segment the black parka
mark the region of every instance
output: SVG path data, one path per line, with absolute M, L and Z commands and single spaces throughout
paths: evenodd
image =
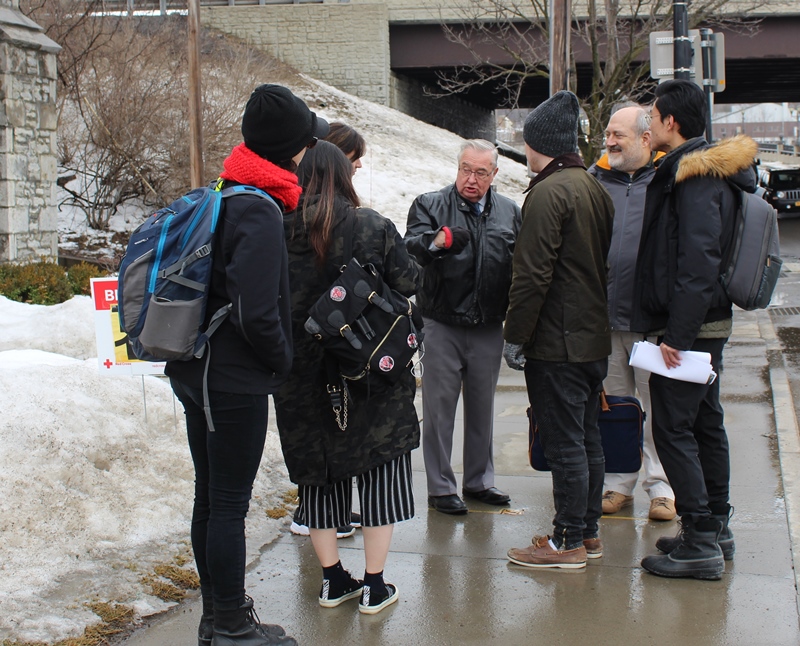
M 511 266 L 516 238 L 521 225 L 520 207 L 513 201 L 498 194 L 490 188 L 482 216 L 476 216 L 470 209 L 470 203 L 458 194 L 454 184 L 437 191 L 423 194 L 415 199 L 409 211 L 404 239 L 409 251 L 423 268 L 422 285 L 416 299 L 422 315 L 445 324 L 468 327 L 503 322 L 508 305 L 508 292 L 511 282 Z M 470 233 L 470 243 L 458 254 L 431 250 L 431 243 L 442 226 L 467 228 Z
M 752 169 L 758 146 L 748 136 L 738 136 L 711 146 L 701 137 L 689 140 L 657 161 L 657 170 L 648 188 L 642 235 L 637 262 L 634 320 L 635 331 L 650 332 L 665 330 L 664 343 L 678 350 L 690 350 L 703 324 L 730 319 L 732 315 L 731 303 L 723 289 L 720 280 L 724 258 L 728 256 L 734 237 L 734 227 L 738 202 L 729 182 L 734 182 L 750 193 L 755 190 L 755 178 Z
M 213 335 L 210 341 L 210 352 L 202 359 L 168 362 L 164 373 L 192 387 L 202 388 L 204 367 L 209 360 L 208 389 L 219 392 L 260 395 L 272 394 L 288 376 L 292 361 L 292 336 L 290 324 L 288 262 L 283 233 L 282 205 L 254 195 L 243 194 L 225 198 L 216 230 L 212 277 L 207 304 L 206 323 L 220 307 L 232 303 L 231 313 Z M 236 184 L 227 180 L 225 187 Z
M 326 387 L 327 376 L 322 347 L 304 328 L 309 310 L 339 274 L 339 268 L 344 264 L 342 231 L 346 212 L 354 212 L 356 216 L 352 246 L 353 255 L 361 264 L 372 263 L 386 284 L 406 296 L 412 296 L 418 288 L 419 268 L 409 255 L 393 223 L 373 210 L 365 208 L 353 209 L 345 200 L 337 198 L 331 247 L 323 267 L 319 268 L 304 227 L 291 213 L 285 217 L 284 226 L 288 249 L 291 296 L 291 320 L 295 342 L 295 358 L 289 378 L 274 396 L 276 415 L 283 453 L 291 481 L 299 485 L 324 486 L 364 473 L 410 451 L 419 445 L 420 432 L 417 413 L 414 404 L 416 381 L 410 370 L 406 370 L 398 383 L 388 390 L 380 389 L 380 383 L 349 382 L 347 426 L 344 432 L 337 426 Z

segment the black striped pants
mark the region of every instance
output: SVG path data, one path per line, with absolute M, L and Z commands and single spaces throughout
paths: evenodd
M 411 458 L 410 452 L 356 477 L 361 507 L 362 525 L 367 527 L 388 525 L 412 518 L 414 514 L 414 504 L 412 486 Z M 327 492 L 324 487 L 301 485 L 297 488 L 300 501 L 294 521 L 314 529 L 332 529 L 350 524 L 350 518 L 352 506 L 352 482 L 350 478 L 332 485 Z

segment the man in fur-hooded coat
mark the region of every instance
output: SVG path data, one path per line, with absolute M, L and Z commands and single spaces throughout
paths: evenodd
M 719 279 L 734 240 L 738 197 L 731 182 L 752 193 L 755 187 L 753 167 L 757 146 L 750 137 L 735 137 L 711 146 L 703 139 L 707 106 L 702 90 L 690 81 L 676 80 L 660 84 L 651 113 L 651 149 L 668 153 L 657 162 L 657 171 L 647 191 L 642 237 L 638 254 L 634 308 L 639 319 L 637 330 L 658 336 L 663 358 L 669 369 L 680 364 L 682 351 L 691 350 L 710 353 L 714 370 L 719 374 L 723 348 L 732 330 L 732 307 Z M 720 400 L 720 378 L 709 384 L 689 383 L 654 374 L 650 378 L 653 434 L 657 451 L 675 493 L 677 513 L 681 516 L 682 530 L 678 537 L 662 537 L 655 545 L 663 554 L 644 558 L 643 568 L 660 576 L 719 579 L 724 571 L 723 557 L 733 559 L 733 536 L 729 527 L 729 449 Z

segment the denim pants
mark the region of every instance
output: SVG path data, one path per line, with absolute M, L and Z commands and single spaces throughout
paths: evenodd
M 208 432 L 203 406 L 202 391 L 171 378 L 172 388 L 185 409 L 189 446 L 195 469 L 195 494 L 191 530 L 191 540 L 203 593 L 211 591 L 215 609 L 230 610 L 239 608 L 244 601 L 245 564 L 246 560 L 245 523 L 254 482 L 263 452 L 268 422 L 268 396 L 239 394 L 210 391 L 209 398 L 215 431 Z
M 710 385 L 685 382 L 652 373 L 650 379 L 653 435 L 657 451 L 675 494 L 677 514 L 693 521 L 702 520 L 712 514 L 728 514 L 730 469 L 728 439 L 724 426 L 724 414 L 720 401 L 720 377 Z M 719 374 L 723 348 L 728 339 L 697 339 L 690 350 L 710 353 L 713 368 Z
M 537 422 L 543 449 L 551 469 L 556 514 L 553 521 L 555 542 L 568 550 L 581 546 L 583 539 L 598 536 L 598 520 L 602 515 L 602 491 L 604 475 L 604 456 L 598 427 L 599 397 L 607 370 L 607 359 L 580 363 L 538 361 L 527 359 L 524 369 L 529 400 Z

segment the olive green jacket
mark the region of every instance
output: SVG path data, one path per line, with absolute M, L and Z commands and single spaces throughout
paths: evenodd
M 606 293 L 607 259 L 613 223 L 613 201 L 601 184 L 581 167 L 568 167 L 552 172 L 552 167 L 543 171 L 553 173 L 534 185 L 526 197 L 522 210 L 523 220 L 513 259 L 513 275 L 504 335 L 508 342 L 523 345 L 523 353 L 528 359 L 558 362 L 588 362 L 606 358 L 610 353 L 610 336 Z

